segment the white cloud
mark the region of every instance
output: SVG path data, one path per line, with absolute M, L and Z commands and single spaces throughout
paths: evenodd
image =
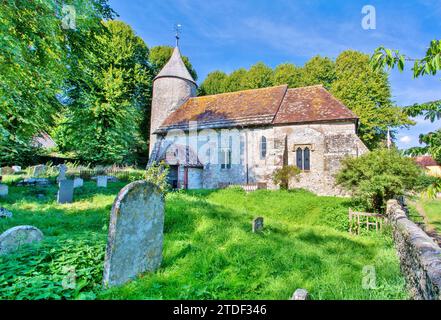
M 402 137 L 398 140 L 404 144 L 408 144 L 411 143 L 412 139 L 410 136 L 406 135 Z

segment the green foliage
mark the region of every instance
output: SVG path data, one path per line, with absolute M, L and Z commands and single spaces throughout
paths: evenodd
M 285 189 L 284 190 L 288 189 L 290 180 L 293 178 L 297 178 L 301 171 L 297 166 L 291 165 L 287 165 L 282 167 L 275 170 L 274 170 L 272 178 L 274 184 L 279 185 L 281 189 Z
M 315 56 L 306 63 L 302 69 L 301 86 L 318 85 L 323 85 L 325 88 L 329 89 L 336 78 L 335 63 L 330 59 L 326 57 Z
M 289 88 L 293 88 L 300 87 L 301 85 L 302 72 L 301 69 L 290 63 L 285 63 L 277 66 L 274 70 L 272 77 L 272 81 L 273 85 L 282 85 L 287 84 Z
M 81 160 L 94 163 L 113 163 L 134 162 L 133 155 L 139 150 L 147 152 L 146 136 L 141 136 L 142 128 L 148 120 L 142 118 L 150 111 L 145 106 L 150 104 L 151 76 L 148 61 L 148 49 L 142 39 L 135 35 L 131 27 L 120 21 L 109 21 L 104 23 L 106 33 L 96 35 L 95 40 L 98 50 L 87 52 L 87 63 L 79 64 L 78 69 L 82 76 L 75 84 L 75 88 L 69 91 L 69 102 L 63 113 L 58 119 L 58 127 L 55 131 L 55 137 L 62 151 L 74 151 Z
M 174 48 L 169 46 L 157 46 L 151 48 L 149 57 L 149 61 L 153 69 L 154 75 L 158 74 L 165 65 L 169 60 L 172 55 Z M 195 81 L 198 79 L 196 71 L 193 67 L 188 57 L 182 55 L 182 59 L 189 72 Z
M 413 124 L 408 118 L 401 108 L 392 105 L 390 87 L 387 76 L 384 72 L 374 71 L 369 64 L 369 56 L 355 51 L 345 51 L 339 55 L 336 61 L 336 72 L 337 80 L 332 83 L 331 92 L 355 113 L 360 119 L 359 136 L 370 149 L 378 147 L 385 141 L 388 128 L 393 128 Z
M 158 186 L 160 190 L 164 193 L 168 192 L 170 188 L 170 186 L 168 182 L 168 177 L 169 169 L 168 165 L 163 162 L 159 163 L 153 162 L 149 167 L 148 165 L 145 175 L 145 180 L 149 181 Z
M 268 87 L 272 86 L 272 73 L 273 73 L 272 69 L 261 62 L 259 62 L 252 66 L 245 75 L 243 84 L 246 89 L 255 89 Z
M 241 68 L 234 71 L 230 74 L 228 76 L 226 80 L 225 78 L 225 92 L 233 92 L 237 91 L 242 90 L 245 88 L 245 77 L 247 73 L 247 69 Z
M 214 71 L 207 75 L 207 76 L 199 88 L 199 95 L 211 95 L 225 92 L 225 82 L 227 78 L 227 76 L 224 72 L 218 71 Z
M 367 210 L 373 210 L 376 212 L 384 212 L 386 201 L 405 194 L 410 191 L 417 190 L 419 178 L 423 173 L 411 158 L 404 157 L 395 149 L 379 149 L 365 154 L 357 158 L 348 158 L 343 160 L 341 169 L 336 178 L 337 183 L 347 190 L 352 192 L 355 201 L 363 206 Z

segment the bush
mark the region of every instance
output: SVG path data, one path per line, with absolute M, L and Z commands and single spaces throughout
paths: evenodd
M 279 185 L 281 189 L 288 189 L 290 180 L 295 177 L 298 181 L 298 176 L 301 172 L 300 169 L 295 166 L 291 165 L 287 166 L 284 166 L 281 168 L 275 170 L 272 177 L 274 184 Z
M 145 180 L 151 182 L 159 187 L 161 191 L 165 193 L 170 189 L 170 184 L 169 186 L 168 179 L 169 167 L 163 162 L 156 164 L 156 162 L 153 162 L 152 165 L 148 166 L 145 175 Z
M 417 191 L 419 188 L 418 184 L 424 172 L 417 166 L 411 158 L 404 157 L 395 149 L 379 149 L 355 158 L 348 158 L 343 160 L 341 169 L 336 178 L 337 184 L 349 191 L 353 193 L 353 199 L 367 210 L 373 210 L 377 212 L 384 212 L 387 200 L 403 195 L 410 191 Z

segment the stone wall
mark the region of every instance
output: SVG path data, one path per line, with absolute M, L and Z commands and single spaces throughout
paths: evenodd
M 400 205 L 397 200 L 389 200 L 387 204 L 387 214 L 390 224 L 392 225 L 395 244 L 401 263 L 401 269 L 406 279 L 407 285 L 413 299 L 420 300 L 441 300 L 441 248 L 424 232 L 414 223 L 408 219 L 403 209 Z

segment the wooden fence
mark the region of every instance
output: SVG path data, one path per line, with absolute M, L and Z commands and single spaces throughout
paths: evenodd
M 377 231 L 381 230 L 384 222 L 384 216 L 380 214 L 364 212 L 356 212 L 349 208 L 349 230 L 350 234 L 354 234 L 355 232 L 358 236 L 362 227 L 365 226 L 367 231 L 369 231 L 371 227 Z

